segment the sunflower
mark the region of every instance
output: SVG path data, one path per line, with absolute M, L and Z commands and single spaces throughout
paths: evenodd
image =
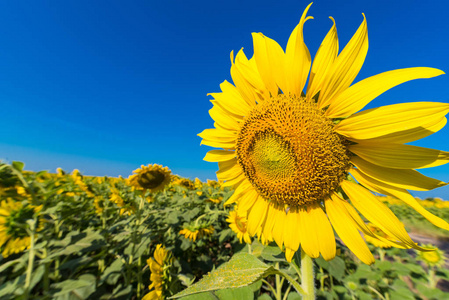
M 187 178 L 180 178 L 176 180 L 175 184 L 179 186 L 183 187 L 187 189 L 192 190 L 196 189 L 195 184 L 193 181 Z
M 127 183 L 131 186 L 137 189 L 144 190 L 148 190 L 152 192 L 163 190 L 165 186 L 169 184 L 171 180 L 171 172 L 168 167 L 163 167 L 157 164 L 150 165 L 147 166 L 141 165 L 141 168 L 133 171 L 135 174 L 128 176 Z
M 127 203 L 128 201 L 125 202 L 123 198 L 121 197 L 119 189 L 113 188 L 110 196 L 109 199 L 110 202 L 115 203 L 120 210 L 119 214 L 122 215 L 125 213 L 129 215 L 135 212 L 136 210 L 135 204 L 134 206 L 133 203 Z
M 37 212 L 41 210 L 42 206 L 23 205 L 22 202 L 19 202 L 8 199 L 0 203 L 0 249 L 2 249 L 2 256 L 6 257 L 13 254 L 19 253 L 29 248 L 31 239 L 26 229 L 26 220 L 33 219 L 33 215 Z M 41 230 L 43 225 L 42 221 L 38 219 L 38 223 L 36 225 L 37 231 Z
M 234 232 L 237 234 L 237 238 L 239 239 L 240 243 L 243 243 L 243 239 L 247 244 L 251 244 L 251 239 L 248 232 L 247 231 L 247 221 L 245 216 L 238 216 L 236 211 L 230 211 L 229 216 L 226 220 L 226 221 L 230 223 L 229 226 L 232 230 Z
M 323 40 L 313 62 L 303 39 L 304 22 L 312 18 L 307 16 L 309 4 L 291 35 L 284 51 L 278 43 L 260 33 L 253 33 L 254 55 L 249 60 L 241 49 L 235 57 L 231 51 L 231 76 L 235 85 L 225 81 L 220 85 L 222 92 L 211 94 L 213 107 L 209 112 L 215 123 L 213 129 L 206 129 L 200 135 L 203 144 L 222 149 L 209 151 L 203 160 L 218 163 L 217 179 L 226 181 L 223 185 L 234 187 L 235 191 L 228 203 L 238 202 L 238 214 L 247 216 L 249 234 L 273 240 L 283 249 L 289 262 L 300 246 L 312 259 L 321 256 L 328 261 L 337 254 L 333 228 L 346 245 L 366 264 L 374 263 L 374 258 L 360 234 L 377 237 L 363 222 L 358 212 L 393 239 L 392 246 L 422 249 L 411 240 L 403 225 L 385 204 L 379 201 L 371 191 L 399 198 L 437 226 L 449 230 L 449 224 L 426 211 L 407 190 L 427 191 L 447 184 L 425 176 L 414 169 L 437 166 L 449 162 L 449 153 L 405 144 L 427 136 L 441 129 L 446 123 L 445 115 L 449 112 L 449 104 L 432 102 L 394 104 L 360 112 L 369 102 L 390 88 L 413 79 L 434 77 L 445 73 L 436 69 L 423 67 L 393 70 L 373 76 L 351 85 L 361 68 L 368 50 L 367 24 L 365 19 L 343 50 L 338 54 L 338 40 L 335 22 Z
M 142 298 L 142 300 L 165 299 L 164 293 L 164 283 L 168 276 L 167 272 L 171 266 L 173 260 L 170 252 L 165 249 L 162 244 L 158 244 L 154 252 L 154 258 L 148 258 L 147 263 L 151 272 L 150 279 L 152 284 L 148 287 L 151 291 Z
M 446 256 L 445 258 L 444 252 L 435 246 L 430 244 L 427 244 L 422 246 L 435 249 L 433 250 L 435 251 L 428 251 L 424 252 L 418 251 L 418 259 L 426 263 L 431 266 L 437 266 L 441 267 L 445 264 Z
M 184 235 L 185 238 L 191 240 L 191 241 L 195 241 L 198 239 L 196 238 L 200 239 L 204 236 L 208 236 L 212 235 L 214 231 L 214 227 L 211 225 L 205 224 L 201 224 L 199 225 L 189 226 L 185 226 L 179 233 L 179 234 Z

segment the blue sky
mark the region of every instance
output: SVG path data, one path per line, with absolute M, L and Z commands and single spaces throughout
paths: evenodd
M 199 132 L 214 125 L 207 112 L 212 106 L 206 93 L 219 92 L 219 84 L 226 79 L 231 81 L 229 53 L 243 47 L 248 56 L 252 55 L 251 32 L 261 32 L 285 46 L 289 36 L 309 1 L 148 1 L 0 1 L 0 99 L 2 116 L 0 120 L 0 158 L 9 161 L 18 160 L 26 162 L 26 169 L 54 171 L 58 166 L 69 171 L 77 167 L 86 175 L 127 176 L 142 164 L 157 163 L 170 167 L 174 173 L 187 177 L 214 178 L 218 165 L 201 161 L 209 147 L 200 145 Z M 306 23 L 304 30 L 305 40 L 313 57 L 332 23 L 327 16 L 335 17 L 341 50 L 363 21 L 362 12 L 367 16 L 370 47 L 364 66 L 355 81 L 392 69 L 422 66 L 435 67 L 449 73 L 447 5 L 446 1 L 346 1 L 315 1 L 309 12 L 315 19 Z M 413 81 L 390 90 L 373 101 L 369 107 L 412 101 L 434 101 L 449 102 L 449 74 L 435 78 Z M 414 144 L 449 151 L 449 125 L 441 131 Z M 449 165 L 423 170 L 426 175 L 449 181 Z M 449 187 L 416 195 L 421 197 L 438 196 L 449 199 Z

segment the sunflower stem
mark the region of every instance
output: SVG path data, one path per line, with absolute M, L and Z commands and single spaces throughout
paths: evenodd
M 306 294 L 305 295 L 304 294 L 302 299 L 305 300 L 315 300 L 315 291 L 314 280 L 313 263 L 312 258 L 310 258 L 301 248 L 301 267 L 302 277 L 301 275 L 302 283 L 302 287 Z
M 428 275 L 429 286 L 430 288 L 434 288 L 436 287 L 435 272 L 434 268 L 431 266 L 429 266 L 429 270 Z
M 25 299 L 29 299 L 31 280 L 34 265 L 35 251 L 35 241 L 36 221 L 37 220 L 33 219 L 28 221 L 29 227 L 30 227 L 29 231 L 30 235 L 30 249 L 29 254 L 28 265 L 26 273 L 25 286 L 24 285 L 25 291 Z
M 280 277 L 277 273 L 275 276 L 276 292 L 275 296 L 277 300 L 281 300 L 281 294 L 282 282 Z M 279 262 L 276 262 L 275 267 L 277 269 L 279 269 Z

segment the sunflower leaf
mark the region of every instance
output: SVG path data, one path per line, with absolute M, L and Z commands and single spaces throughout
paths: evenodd
M 203 277 L 203 279 L 179 293 L 171 297 L 170 299 L 176 298 L 209 291 L 237 288 L 247 286 L 271 274 L 277 274 L 284 275 L 272 266 L 267 265 L 252 255 L 247 253 L 238 253 L 232 257 L 230 261 L 224 264 L 214 271 Z

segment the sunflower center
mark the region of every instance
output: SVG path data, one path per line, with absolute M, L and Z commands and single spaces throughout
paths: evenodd
M 316 105 L 314 101 L 288 96 L 281 94 L 256 106 L 246 118 L 238 136 L 236 150 L 238 161 L 246 176 L 259 193 L 267 200 L 274 202 L 279 205 L 294 207 L 320 201 L 336 189 L 347 174 L 349 167 L 349 153 L 347 149 L 345 139 L 336 133 L 333 129 L 334 125 Z
M 239 231 L 243 233 L 247 232 L 246 231 L 246 224 L 243 224 L 240 217 L 237 216 L 235 219 L 235 224 Z
M 153 189 L 159 186 L 166 179 L 165 175 L 157 170 L 150 170 L 143 173 L 139 174 L 138 182 L 141 187 L 148 189 Z

